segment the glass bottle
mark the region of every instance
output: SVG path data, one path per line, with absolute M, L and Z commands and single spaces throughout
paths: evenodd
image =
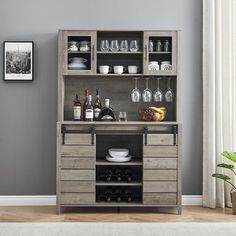
M 107 182 L 111 181 L 113 174 L 112 169 L 108 168 L 109 169 L 106 169 L 104 174 L 105 174 L 106 181 L 109 181 Z
M 112 108 L 111 108 L 109 103 L 110 101 L 109 99 L 105 99 L 105 105 L 102 109 L 99 115 L 98 120 L 107 121 L 113 121 L 115 120 L 115 116 Z
M 89 95 L 88 97 L 88 101 L 85 111 L 85 121 L 93 121 L 93 108 L 92 99 L 92 95 Z
M 85 98 L 83 106 L 83 110 L 82 117 L 83 115 L 83 120 L 85 120 L 85 112 L 88 102 L 88 91 L 86 88 L 85 93 Z
M 78 94 L 76 94 L 76 97 L 73 103 L 73 116 L 74 120 L 76 120 L 81 121 L 82 115 L 82 105 L 79 98 Z
M 99 90 L 97 88 L 96 91 L 96 100 L 95 100 L 93 108 L 94 108 L 94 120 L 97 121 L 99 117 L 99 115 L 101 111 L 102 107 L 100 98 L 99 94 Z

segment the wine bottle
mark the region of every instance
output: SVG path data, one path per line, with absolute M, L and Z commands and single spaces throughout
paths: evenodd
M 85 121 L 93 121 L 93 110 L 92 99 L 92 95 L 89 95 L 88 97 L 88 101 L 87 105 L 85 109 Z
M 82 117 L 83 115 L 83 120 L 85 120 L 85 111 L 88 104 L 88 91 L 86 88 L 85 93 L 85 98 L 83 106 L 83 110 Z
M 100 98 L 99 94 L 99 90 L 97 88 L 96 91 L 96 99 L 94 103 L 94 119 L 96 122 L 99 118 L 99 115 L 101 111 L 102 107 Z
M 113 121 L 115 120 L 115 116 L 112 107 L 111 109 L 109 102 L 110 104 L 110 100 L 109 99 L 105 99 L 105 105 L 102 109 L 99 115 L 98 120 L 107 121 Z
M 115 191 L 115 194 L 117 202 L 121 202 L 122 200 L 122 190 L 118 189 Z
M 110 202 L 111 201 L 113 192 L 112 189 L 108 188 L 107 190 L 106 188 L 105 194 L 105 198 L 107 202 Z
M 106 169 L 104 174 L 105 174 L 106 181 L 109 181 L 107 182 L 111 181 L 113 174 L 113 173 L 112 169 L 108 168 L 109 169 Z
M 128 189 L 127 188 L 124 192 L 124 194 L 126 198 L 127 201 L 130 202 L 132 201 L 132 191 Z
M 76 94 L 76 97 L 73 103 L 73 114 L 74 120 L 78 120 L 80 121 L 82 117 L 82 105 L 79 98 L 78 94 Z
M 130 182 L 132 181 L 132 173 L 131 168 L 127 167 L 124 171 L 124 175 L 127 181 Z
M 116 178 L 116 179 L 118 182 L 122 181 L 122 178 L 123 174 L 121 169 L 120 168 L 116 168 L 114 174 Z

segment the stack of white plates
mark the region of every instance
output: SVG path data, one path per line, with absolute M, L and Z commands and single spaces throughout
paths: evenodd
M 129 151 L 128 149 L 112 148 L 108 150 L 109 153 L 110 154 L 106 156 L 106 158 L 108 161 L 115 162 L 126 162 L 131 160 L 131 155 L 129 155 Z

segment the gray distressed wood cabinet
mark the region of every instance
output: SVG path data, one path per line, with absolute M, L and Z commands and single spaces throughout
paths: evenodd
M 182 129 L 178 121 L 179 88 L 178 31 L 96 31 L 60 30 L 58 37 L 58 111 L 57 134 L 57 212 L 60 213 L 63 207 L 176 207 L 180 215 L 181 212 L 181 135 Z M 128 111 L 128 122 L 101 122 L 73 121 L 72 110 L 72 103 L 75 93 L 82 94 L 86 88 L 94 92 L 97 87 L 101 92 L 103 97 L 111 98 L 113 108 L 117 111 Z M 133 77 L 140 77 L 139 84 L 141 90 L 145 88 L 141 78 L 152 76 L 154 80 L 149 84 L 152 91 L 156 88 L 155 84 L 155 77 L 161 77 L 160 87 L 164 91 L 167 85 L 167 78 L 171 77 L 171 84 L 174 95 L 174 100 L 171 104 L 164 101 L 160 103 L 153 102 L 147 105 L 157 105 L 167 107 L 167 115 L 165 120 L 161 122 L 148 122 L 140 121 L 138 114 L 139 110 L 145 107 L 147 103 L 142 102 L 135 104 L 130 101 L 130 92 L 133 88 Z M 131 182 L 125 181 L 118 182 L 114 181 L 107 182 L 98 177 L 108 168 L 129 168 L 137 174 Z M 104 51 L 100 50 L 101 41 L 106 39 L 110 42 L 115 39 L 120 40 L 136 40 L 138 47 L 137 51 L 127 51 L 123 52 Z M 106 187 L 123 189 L 128 188 L 134 193 L 132 201 L 104 201 L 100 197 Z M 130 162 L 116 163 L 106 161 L 107 150 L 112 147 L 128 148 L 133 158 Z M 108 65 L 112 67 L 117 64 L 126 66 L 131 65 L 136 65 L 140 68 L 137 74 L 124 73 L 120 74 L 109 73 L 104 75 L 99 73 L 99 65 Z M 68 51 L 68 45 L 69 41 L 89 41 L 90 49 L 86 51 Z M 68 66 L 73 57 L 82 57 L 86 63 L 86 68 L 72 69 Z M 169 61 L 172 65 L 167 71 L 161 67 L 157 70 L 150 69 L 150 61 Z M 169 48 L 163 52 L 156 47 L 159 41 L 169 41 Z M 154 42 L 154 49 L 149 47 L 153 47 L 150 42 Z

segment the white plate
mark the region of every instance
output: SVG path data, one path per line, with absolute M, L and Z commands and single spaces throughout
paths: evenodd
M 108 155 L 107 154 L 106 159 L 107 161 L 114 162 L 126 162 L 130 161 L 132 157 L 131 156 L 131 155 L 124 157 L 112 157 Z

